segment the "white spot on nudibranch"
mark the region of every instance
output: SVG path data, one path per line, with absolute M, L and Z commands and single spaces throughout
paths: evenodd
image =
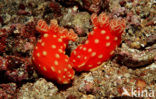
M 58 70 L 59 75 L 61 72 L 61 70 Z
M 83 63 L 78 66 L 79 68 L 84 66 L 86 64 L 84 63 Z
M 51 65 L 51 69 L 54 73 L 55 69 L 53 66 L 52 67 Z
M 84 46 L 83 51 L 86 51 L 86 47 L 85 48 Z
M 63 46 L 66 47 L 66 44 L 64 42 Z
M 67 84 L 68 82 L 69 81 L 64 81 L 63 84 Z
M 74 55 L 76 55 L 76 51 L 75 50 L 73 51 Z
M 98 65 L 102 63 L 100 61 L 96 63 L 98 64 Z
M 48 34 L 47 34 L 42 35 L 46 38 L 47 36 L 48 38 Z
M 93 56 L 97 55 L 96 54 L 96 52 L 94 52 L 90 55 Z
M 44 51 L 42 52 L 45 57 L 47 54 L 47 53 L 48 52 Z
M 103 56 L 101 53 L 98 57 L 98 58 L 102 58 Z
M 59 76 L 58 80 L 61 81 L 61 78 Z
M 73 62 L 76 62 L 76 60 L 73 60 Z
M 101 34 L 105 34 L 106 32 L 107 31 L 103 30 L 102 29 Z
M 63 53 L 63 50 L 62 49 L 58 49 L 59 52 L 62 53 Z
M 80 55 L 78 55 L 77 58 L 80 58 Z
M 62 42 L 62 39 L 60 38 L 59 37 L 58 42 Z
M 88 67 L 92 67 L 94 65 L 88 65 Z
M 118 37 L 115 37 L 114 40 L 117 41 L 118 39 Z
M 37 53 L 37 56 L 40 57 L 40 53 Z
M 56 48 L 56 45 L 53 45 L 50 47 L 55 48 Z
M 115 51 L 111 51 L 110 55 L 112 55 L 114 52 Z
M 109 40 L 111 38 L 108 36 L 106 36 L 106 39 Z
M 68 67 L 71 68 L 72 68 L 71 64 L 68 64 Z
M 106 45 L 106 47 L 109 47 L 110 46 L 110 42 L 107 42 Z
M 45 67 L 42 68 L 44 69 L 42 70 L 47 71 L 47 68 Z
M 93 50 L 90 48 L 89 47 L 88 52 L 91 52 Z
M 56 58 L 60 58 L 60 55 L 58 54 L 55 55 Z
M 89 34 L 93 35 L 95 33 L 93 31 Z
M 45 45 L 44 41 L 42 44 L 41 42 L 41 46 L 44 46 Z
M 58 61 L 55 60 L 54 63 L 56 65 L 58 65 Z
M 66 67 L 64 70 L 65 71 L 67 71 Z
M 71 77 L 73 75 L 69 74 L 68 77 Z
M 54 35 L 52 36 L 55 38 L 58 36 Z
M 38 48 L 36 45 L 35 49 L 37 50 Z
M 85 44 L 88 44 L 89 42 L 89 40 L 86 40 Z
M 65 62 L 68 62 L 68 59 L 65 59 Z
M 42 41 L 42 39 L 38 40 L 39 43 L 43 42 Z
M 94 41 L 97 45 L 99 43 L 99 39 L 95 39 Z

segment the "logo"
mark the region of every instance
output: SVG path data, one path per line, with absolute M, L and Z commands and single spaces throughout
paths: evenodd
M 149 90 L 144 89 L 146 90 L 140 90 L 140 89 L 139 87 L 136 91 L 132 86 L 131 91 L 132 92 L 128 92 L 128 90 L 127 89 L 123 87 L 123 91 L 122 96 L 126 96 L 137 97 L 155 97 L 155 95 L 154 90 L 149 89 Z

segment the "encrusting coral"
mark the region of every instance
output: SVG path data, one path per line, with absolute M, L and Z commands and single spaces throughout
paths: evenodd
M 71 54 L 70 58 L 66 55 L 65 54 L 66 43 L 67 45 L 69 40 L 75 41 L 77 38 L 77 36 L 71 28 L 68 32 L 68 30 L 62 27 L 59 27 L 56 20 L 51 20 L 50 25 L 48 26 L 45 21 L 41 20 L 38 21 L 38 24 L 36 28 L 41 34 L 41 38 L 38 42 L 34 50 L 33 55 L 33 60 L 37 68 L 40 72 L 42 74 L 46 77 L 50 79 L 55 80 L 59 83 L 62 84 L 66 84 L 70 82 L 70 81 L 74 76 L 74 71 L 72 67 L 78 71 L 89 71 L 89 70 L 99 66 L 101 63 L 107 60 L 112 56 L 115 49 L 120 43 L 121 41 L 121 35 L 124 31 L 125 27 L 125 20 L 123 19 L 114 19 L 110 20 L 106 13 L 101 13 L 98 18 L 96 14 L 92 14 L 91 19 L 94 26 L 94 27 L 93 31 L 89 33 L 88 38 L 85 43 L 84 45 L 79 45 Z

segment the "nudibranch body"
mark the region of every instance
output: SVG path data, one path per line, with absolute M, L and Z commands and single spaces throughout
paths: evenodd
M 123 19 L 111 19 L 110 21 L 109 16 L 108 16 L 104 13 L 102 13 L 98 16 L 95 14 L 94 13 L 91 17 L 92 22 L 94 26 L 94 27 L 93 31 L 89 33 L 88 38 L 85 43 L 85 44 L 80 45 L 71 53 L 70 60 L 71 61 L 73 62 L 73 67 L 78 71 L 88 71 L 98 66 L 103 62 L 109 59 L 113 54 L 116 47 L 120 44 L 121 40 L 121 35 L 124 31 L 125 27 L 125 20 Z
M 65 49 L 67 44 L 69 40 L 75 41 L 77 38 L 77 36 L 71 28 L 68 32 L 68 30 L 62 27 L 59 27 L 56 20 L 51 20 L 50 25 L 47 25 L 45 21 L 41 20 L 39 20 L 37 25 L 36 28 L 41 34 L 41 38 L 42 39 L 38 40 L 36 47 L 34 48 L 33 55 L 33 61 L 38 71 L 47 78 L 51 80 L 55 80 L 59 83 L 62 84 L 66 84 L 70 82 L 70 81 L 74 76 L 74 71 L 72 68 L 72 62 L 69 61 L 69 57 L 66 55 L 65 54 Z

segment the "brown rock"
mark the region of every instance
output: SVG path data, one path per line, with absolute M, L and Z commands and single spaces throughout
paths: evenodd
M 141 79 L 137 79 L 136 82 L 136 86 L 141 89 L 142 89 L 146 87 L 146 82 L 145 81 Z

